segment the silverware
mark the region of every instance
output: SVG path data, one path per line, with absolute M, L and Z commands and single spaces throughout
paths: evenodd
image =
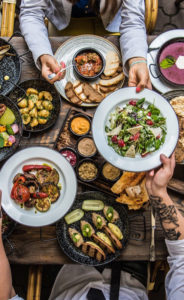
M 150 261 L 153 262 L 156 260 L 155 249 L 155 231 L 156 227 L 155 212 L 153 208 L 151 206 L 151 237 L 150 252 Z
M 50 79 L 50 80 L 54 78 L 56 75 L 57 74 L 53 73 L 48 75 L 48 79 Z M 70 65 L 60 70 L 60 72 L 62 72 L 71 67 L 73 67 L 73 63 L 72 65 Z

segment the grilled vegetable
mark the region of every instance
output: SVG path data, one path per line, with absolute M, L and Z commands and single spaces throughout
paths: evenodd
M 48 166 L 42 165 L 25 165 L 25 167 L 24 165 L 22 169 L 24 173 L 25 172 L 29 172 L 35 170 L 39 170 L 43 169 L 48 171 L 52 171 L 52 168 Z
M 71 224 L 78 221 L 84 216 L 84 212 L 80 209 L 75 209 L 77 210 L 74 210 L 66 215 L 65 218 L 65 220 L 67 224 Z
M 80 226 L 81 224 L 81 230 L 84 237 L 91 237 L 95 232 L 92 226 L 87 222 L 83 220 L 82 219 Z
M 119 240 L 112 232 L 107 226 L 103 226 L 105 227 L 103 228 L 105 232 L 112 242 L 116 248 L 120 250 L 121 248 L 122 250 L 122 244 Z
M 49 198 L 45 198 L 43 199 L 37 199 L 36 202 L 35 206 L 37 210 L 41 212 L 45 212 L 49 210 L 51 206 L 51 203 Z
M 60 195 L 60 191 L 58 187 L 58 186 L 53 183 L 47 182 L 49 183 L 45 183 L 43 186 L 42 185 L 41 192 L 46 193 L 47 193 L 49 198 L 51 202 L 52 203 L 56 202 L 58 199 Z
M 77 230 L 73 228 L 70 228 L 68 229 L 70 237 L 75 245 L 76 247 L 80 247 L 83 243 L 84 241 L 82 236 Z
M 37 199 L 41 199 L 49 197 L 48 196 L 48 194 L 46 193 L 40 192 L 37 192 L 33 193 L 32 197 Z
M 117 225 L 110 223 L 108 223 L 108 226 L 112 233 L 120 240 L 124 239 L 123 238 L 123 235 L 121 231 Z
M 84 201 L 83 201 L 82 205 L 82 209 L 86 211 L 98 211 L 103 210 L 104 206 L 104 205 L 103 201 L 99 200 L 86 200 Z

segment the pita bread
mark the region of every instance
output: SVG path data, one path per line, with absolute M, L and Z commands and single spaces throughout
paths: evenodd
M 132 144 L 126 152 L 125 155 L 126 157 L 135 158 L 135 154 L 136 154 L 135 150 L 135 146 L 133 145 Z
M 115 77 L 111 79 L 105 80 L 101 80 L 100 79 L 99 84 L 103 86 L 108 86 L 106 87 L 118 84 L 120 81 L 124 79 L 124 75 L 125 74 L 121 73 Z
M 119 56 L 117 55 L 118 54 L 112 51 L 109 51 L 106 56 L 106 65 L 104 71 L 105 76 L 111 76 L 117 72 L 120 62 Z
M 184 96 L 178 96 L 180 97 L 176 97 L 171 100 L 170 103 L 172 106 L 177 115 L 181 117 L 184 117 Z

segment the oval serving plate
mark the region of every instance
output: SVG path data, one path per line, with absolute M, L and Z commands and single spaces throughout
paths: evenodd
M 18 152 L 11 157 L 3 166 L 0 173 L 0 189 L 3 190 L 2 199 L 2 206 L 4 210 L 12 219 L 21 224 L 34 227 L 39 227 L 48 225 L 53 223 L 57 221 L 66 214 L 72 205 L 74 201 L 77 189 L 77 182 L 75 173 L 73 169 L 69 163 L 61 154 L 54 150 L 44 147 L 29 147 Z M 22 166 L 30 164 L 44 164 L 44 163 L 49 165 L 57 170 L 59 174 L 60 178 L 59 182 L 62 187 L 59 198 L 56 202 L 52 204 L 50 209 L 44 213 L 38 211 L 35 214 L 35 208 L 28 209 L 24 208 L 17 204 L 11 199 L 10 194 L 13 185 L 12 182 L 15 175 L 22 172 Z
M 92 191 L 77 195 L 74 205 L 72 207 L 71 211 L 78 208 L 82 208 L 82 201 L 91 199 L 96 200 L 102 200 L 105 205 L 109 205 L 114 207 L 114 209 L 118 211 L 120 217 L 121 218 L 114 223 L 119 227 L 123 234 L 123 239 L 121 240 L 123 249 L 119 250 L 116 249 L 115 254 L 107 254 L 107 251 L 105 251 L 106 255 L 106 259 L 100 262 L 95 259 L 90 257 L 82 252 L 81 248 L 77 248 L 73 243 L 69 235 L 68 230 L 69 227 L 75 228 L 77 230 L 81 233 L 80 226 L 80 221 L 79 221 L 68 226 L 64 219 L 64 218 L 59 221 L 56 226 L 56 231 L 58 242 L 60 246 L 63 251 L 69 258 L 78 263 L 88 265 L 96 266 L 103 265 L 109 263 L 117 258 L 121 253 L 125 247 L 127 243 L 129 236 L 129 223 L 128 218 L 127 211 L 123 205 L 116 202 L 114 198 L 106 195 L 100 192 Z M 92 217 L 91 219 L 92 211 L 86 211 L 82 219 L 90 223 L 95 230 L 95 227 L 92 222 Z M 84 238 L 84 241 L 93 241 L 93 238 Z M 104 216 L 103 211 L 97 211 L 95 212 Z M 104 231 L 102 230 L 96 230 L 95 231 Z
M 160 156 L 162 153 L 169 157 L 175 149 L 177 142 L 179 134 L 179 129 L 178 120 L 176 115 L 172 107 L 167 100 L 157 93 L 151 90 L 145 89 L 141 93 L 136 93 L 136 90 L 133 86 L 128 88 L 124 88 L 117 91 L 106 97 L 104 101 L 99 105 L 95 113 L 92 124 L 92 132 L 95 144 L 98 150 L 103 157 L 110 163 L 120 169 L 133 172 L 138 172 L 147 171 L 155 168 L 161 165 Z M 143 157 L 136 155 L 136 158 L 124 157 L 115 152 L 113 148 L 108 145 L 107 138 L 105 131 L 105 127 L 108 122 L 109 114 L 114 111 L 117 106 L 123 107 L 127 104 L 130 99 L 141 99 L 145 98 L 146 100 L 145 104 L 154 104 L 159 109 L 161 113 L 166 119 L 167 134 L 166 135 L 164 144 L 156 151 L 150 154 L 143 158 Z
M 52 85 L 46 81 L 41 79 L 32 79 L 21 82 L 19 85 L 20 87 L 26 91 L 29 88 L 33 88 L 37 90 L 39 91 L 37 92 L 46 91 L 50 92 L 53 98 L 52 103 L 54 107 L 54 109 L 52 110 L 48 120 L 46 124 L 43 125 L 39 124 L 35 127 L 31 127 L 28 123 L 28 125 L 23 125 L 23 130 L 27 132 L 34 133 L 38 133 L 43 132 L 47 130 L 55 124 L 59 115 L 61 107 L 61 103 L 60 96 L 57 92 L 53 85 Z M 15 104 L 17 103 L 17 99 L 23 96 L 24 94 L 22 90 L 17 87 L 16 87 L 10 94 L 9 96 Z
M 121 62 L 121 56 L 119 51 L 117 47 L 112 43 L 106 39 L 99 36 L 93 35 L 79 35 L 68 40 L 61 45 L 57 50 L 54 56 L 58 62 L 59 64 L 62 60 L 63 61 L 65 62 L 66 66 L 72 65 L 72 60 L 75 53 L 79 50 L 85 47 L 86 48 L 94 48 L 98 50 L 102 55 L 105 60 L 105 57 L 108 51 L 113 51 L 117 53 Z M 66 73 L 64 79 L 55 83 L 55 86 L 57 90 L 61 95 L 64 98 L 71 103 L 71 101 L 66 97 L 65 90 L 66 83 L 69 81 L 74 82 L 75 80 L 79 80 L 73 68 L 73 67 L 66 69 Z M 98 105 L 98 103 L 83 103 L 79 106 L 86 107 L 94 107 Z M 120 88 L 123 86 L 124 80 L 123 80 L 119 83 L 118 88 Z M 96 83 L 100 80 L 98 79 L 97 79 L 92 82 Z
M 21 137 L 22 137 L 22 133 L 23 129 L 22 120 L 19 110 L 15 104 L 7 97 L 2 95 L 0 95 L 0 103 L 6 104 L 5 105 L 9 108 L 10 108 L 14 114 L 16 119 L 15 123 L 17 124 L 19 128 L 19 132 L 15 135 L 16 141 L 11 147 L 5 147 L 0 149 L 0 161 L 7 159 L 9 156 L 13 155 L 13 154 L 16 150 L 20 143 Z

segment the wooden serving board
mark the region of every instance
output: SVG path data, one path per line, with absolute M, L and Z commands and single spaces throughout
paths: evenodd
M 65 119 L 62 125 L 53 148 L 59 151 L 65 147 L 69 147 L 74 149 L 75 151 L 77 142 L 80 137 L 77 137 L 72 134 L 69 129 L 69 122 L 72 117 L 79 113 L 81 113 L 87 116 L 92 120 L 93 117 L 92 114 L 85 112 L 82 110 L 75 108 L 71 108 L 66 115 Z M 92 159 L 96 162 L 99 167 L 99 172 L 100 174 L 98 178 L 94 181 L 90 183 L 85 183 L 78 179 L 78 183 L 85 185 L 89 188 L 95 188 L 100 191 L 105 192 L 109 194 L 114 196 L 110 189 L 113 184 L 105 180 L 101 174 L 102 166 L 105 161 L 99 153 L 97 151 L 97 153 Z M 85 158 L 79 156 L 78 162 Z M 90 130 L 89 135 L 91 135 L 92 134 Z

